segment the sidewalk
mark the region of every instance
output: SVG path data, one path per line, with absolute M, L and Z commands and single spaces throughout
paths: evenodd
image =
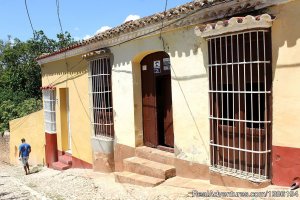
M 90 172 L 84 174 L 85 177 L 93 178 L 96 186 L 103 187 L 103 182 L 107 181 L 109 184 L 107 185 L 122 185 L 123 190 L 132 191 L 132 194 L 136 194 L 136 190 L 142 189 L 145 196 L 132 196 L 132 198 L 137 199 L 154 199 L 159 196 L 161 199 L 164 195 L 170 199 L 299 199 L 299 197 L 289 197 L 294 194 L 300 196 L 300 190 L 292 191 L 287 187 L 283 187 L 271 185 L 265 188 L 260 189 L 238 188 L 219 186 L 210 184 L 209 181 L 204 180 L 190 179 L 179 177 L 175 177 L 167 180 L 160 185 L 154 188 L 145 188 L 138 186 L 134 186 L 127 184 L 123 184 L 115 183 L 113 173 L 107 174 L 90 171 Z M 217 192 L 227 192 L 230 196 L 230 192 L 234 192 L 233 196 L 239 193 L 242 195 L 253 195 L 257 197 L 231 197 L 229 196 L 225 197 L 221 195 L 222 197 L 195 197 L 195 191 L 200 192 L 215 192 L 215 196 Z M 118 187 L 110 188 L 110 190 L 123 191 Z M 194 190 L 194 196 L 192 195 Z
M 257 197 L 251 197 L 245 198 L 245 196 L 238 198 L 239 197 L 232 198 L 224 198 L 224 194 L 220 195 L 225 199 L 299 199 L 300 193 L 300 191 L 290 191 L 290 189 L 286 187 L 283 187 L 271 185 L 267 187 L 260 189 L 238 188 L 228 187 L 213 185 L 210 184 L 209 181 L 193 179 L 188 179 L 179 177 L 175 177 L 173 178 L 168 180 L 162 185 L 175 186 L 173 187 L 179 186 L 183 188 L 191 189 L 192 191 L 196 191 L 203 194 L 204 192 L 208 192 L 205 194 L 213 194 L 210 192 L 214 192 L 215 195 L 220 196 L 216 193 L 218 192 L 227 192 L 226 195 L 237 195 L 237 193 L 241 194 L 241 196 L 246 194 L 247 195 L 253 195 Z M 298 197 L 294 196 L 295 197 L 290 197 L 292 194 L 292 196 L 297 194 L 298 192 Z M 191 193 L 189 196 L 193 196 Z M 207 199 L 211 199 L 213 198 L 209 198 Z

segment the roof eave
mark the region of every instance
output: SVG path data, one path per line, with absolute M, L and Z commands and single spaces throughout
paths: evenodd
M 294 0 L 236 0 L 230 1 L 224 0 L 224 2 L 217 4 L 207 8 L 202 8 L 196 9 L 194 13 L 190 14 L 190 13 L 183 15 L 179 16 L 174 19 L 164 21 L 164 26 L 166 26 L 162 31 L 169 31 L 178 28 L 196 24 L 203 23 L 213 20 L 221 19 L 225 16 L 229 17 L 229 16 L 245 12 L 245 8 L 250 8 L 256 10 L 262 9 L 268 7 L 288 2 Z M 101 48 L 111 47 L 125 42 L 134 39 L 152 36 L 160 33 L 161 27 L 161 23 L 157 22 L 132 31 L 126 32 L 119 35 L 108 38 L 100 39 L 95 36 L 91 39 L 89 43 L 86 41 L 72 48 L 72 46 L 41 58 L 37 59 L 38 64 L 41 65 L 46 63 L 53 62 L 58 60 L 75 56 L 81 55 L 94 50 Z

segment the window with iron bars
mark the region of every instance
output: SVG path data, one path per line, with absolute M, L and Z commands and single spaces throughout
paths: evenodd
M 220 36 L 212 37 L 208 39 L 209 62 L 209 75 L 210 118 L 211 146 L 211 170 L 258 182 L 264 181 L 269 178 L 270 174 L 271 128 L 271 90 L 272 78 L 271 55 L 271 38 L 270 29 L 265 29 L 261 30 L 252 30 Z
M 90 92 L 91 118 L 91 124 L 94 137 L 95 136 L 102 136 L 110 138 L 114 138 L 113 110 L 112 98 L 111 75 L 111 66 L 109 57 L 102 57 L 89 61 L 89 76 Z
M 44 111 L 45 132 L 50 133 L 56 133 L 56 114 L 55 110 L 56 96 L 55 90 L 51 89 L 46 89 L 48 90 L 43 90 Z

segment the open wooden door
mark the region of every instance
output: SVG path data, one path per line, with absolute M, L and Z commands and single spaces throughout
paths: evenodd
M 173 129 L 172 106 L 171 79 L 170 64 L 169 55 L 164 52 L 158 52 L 149 55 L 144 58 L 141 62 L 142 93 L 143 101 L 142 99 L 143 109 L 143 120 L 144 142 L 145 145 L 151 147 L 163 146 L 170 147 L 174 147 L 174 134 Z

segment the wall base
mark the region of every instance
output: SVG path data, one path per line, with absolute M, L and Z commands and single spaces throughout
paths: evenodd
M 271 181 L 267 181 L 260 183 L 251 182 L 251 181 L 223 174 L 211 171 L 210 171 L 209 177 L 210 175 L 210 184 L 223 186 L 228 187 L 247 188 L 255 189 L 264 188 L 270 185 L 271 183 Z
M 93 169 L 94 171 L 105 172 L 113 172 L 115 167 L 114 164 L 114 140 L 111 138 L 99 136 L 100 137 L 93 137 L 92 136 L 91 141 L 93 152 Z
M 56 133 L 54 134 L 45 133 L 45 139 L 46 143 L 45 150 L 46 162 L 46 166 L 51 168 L 53 162 L 57 162 L 58 160 L 57 140 L 57 135 Z
M 91 140 L 92 148 L 94 152 L 98 152 L 106 154 L 111 154 L 114 150 L 114 140 L 111 138 L 103 137 L 99 136 L 101 137 L 92 137 Z
M 93 165 L 89 163 L 77 158 L 73 156 L 72 157 L 72 168 L 77 168 L 88 169 L 92 169 L 93 167 Z
M 109 154 L 99 153 L 100 152 L 95 152 L 94 154 L 93 169 L 94 171 L 110 173 L 108 172 L 114 172 L 115 170 L 114 158 L 114 154 L 113 153 Z
M 296 148 L 277 146 L 273 146 L 272 149 L 272 164 L 273 162 L 272 171 L 273 176 L 272 181 L 272 183 L 276 185 L 283 186 L 291 186 L 294 179 L 298 177 L 300 178 L 300 148 Z
M 67 154 L 72 157 L 72 163 L 71 168 L 77 168 L 88 169 L 92 169 L 93 167 L 93 165 L 87 162 L 75 157 L 70 154 L 63 151 L 58 150 L 58 156 L 63 156 L 61 155 Z
M 196 179 L 209 180 L 209 166 L 202 164 L 192 162 L 176 158 L 175 157 L 175 162 L 174 164 L 176 168 L 176 176 L 178 176 L 186 178 Z

